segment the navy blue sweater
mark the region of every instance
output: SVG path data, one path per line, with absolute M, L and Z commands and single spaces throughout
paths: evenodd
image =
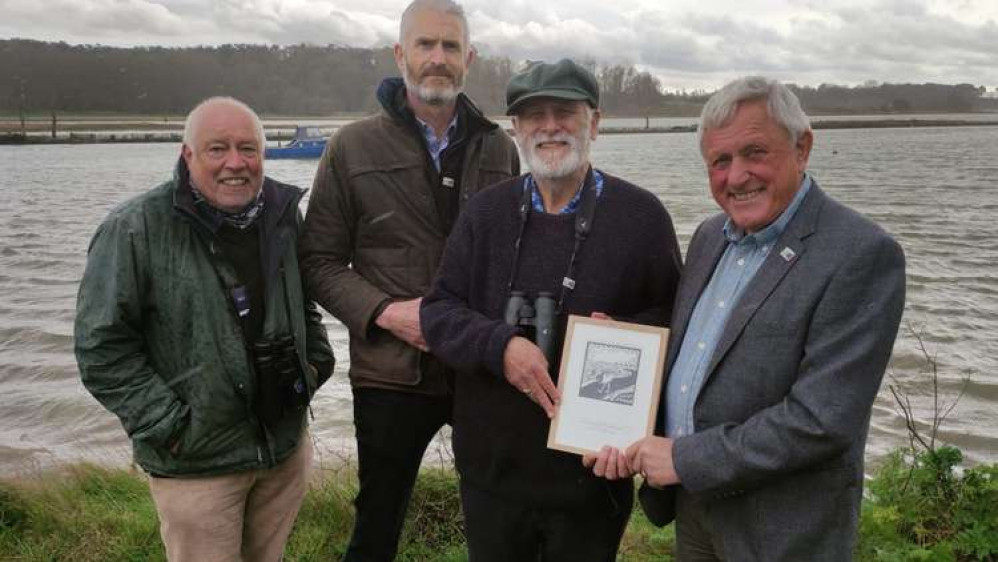
M 453 444 L 458 470 L 466 483 L 513 500 L 548 508 L 615 508 L 625 501 L 629 506 L 630 480 L 607 483 L 582 467 L 579 456 L 546 448 L 549 421 L 543 411 L 504 379 L 502 360 L 506 345 L 517 331 L 502 320 L 517 233 L 523 177 L 501 183 L 475 195 L 461 215 L 448 241 L 435 284 L 421 306 L 422 331 L 433 353 L 456 370 Z M 597 310 L 618 319 L 656 325 L 667 325 L 681 269 L 681 256 L 671 220 L 662 203 L 653 194 L 605 173 L 604 190 L 597 203 L 592 228 L 579 253 L 575 272 L 576 288 L 567 295 L 562 314 L 588 315 Z M 574 239 L 574 215 L 553 215 L 531 212 L 522 241 L 514 289 L 533 294 L 543 290 L 557 295 L 566 272 Z M 550 367 L 554 378 L 558 370 L 557 361 Z

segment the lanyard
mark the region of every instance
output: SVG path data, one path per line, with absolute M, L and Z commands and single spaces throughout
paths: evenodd
M 596 197 L 592 167 L 590 168 L 583 183 L 579 209 L 576 213 L 574 244 L 567 268 L 567 272 L 563 278 L 555 313 L 560 313 L 568 292 L 575 288 L 574 271 L 577 263 L 578 253 L 583 242 L 591 231 L 595 211 Z M 514 245 L 513 266 L 507 286 L 507 295 L 511 294 L 518 270 L 520 249 L 523 235 L 531 213 L 531 189 L 523 189 L 519 210 L 520 222 L 518 233 Z

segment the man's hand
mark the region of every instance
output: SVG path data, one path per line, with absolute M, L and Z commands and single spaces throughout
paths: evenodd
M 635 472 L 640 473 L 647 483 L 654 488 L 660 488 L 681 482 L 675 470 L 672 453 L 673 449 L 673 440 L 668 438 L 652 436 L 641 439 L 630 446 L 625 452 L 629 465 Z
M 627 478 L 631 477 L 635 472 L 631 468 L 625 454 L 617 449 L 612 447 L 604 446 L 597 455 L 584 455 L 582 459 L 583 465 L 588 468 L 593 468 L 594 475 L 611 480 Z
M 388 305 L 375 320 L 376 325 L 390 332 L 396 337 L 410 345 L 425 352 L 430 351 L 422 335 L 419 314 L 419 309 L 422 298 L 394 302 Z
M 553 417 L 555 412 L 555 406 L 560 400 L 559 394 L 548 372 L 548 363 L 541 350 L 532 342 L 522 336 L 515 336 L 508 343 L 503 355 L 504 375 L 509 383 L 536 403 L 545 411 L 549 418 Z

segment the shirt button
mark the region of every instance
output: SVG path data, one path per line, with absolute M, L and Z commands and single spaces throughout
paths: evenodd
M 702 342 L 698 342 L 697 346 L 699 350 L 704 350 L 706 346 L 704 342 L 700 341 Z
M 686 394 L 688 390 L 688 386 L 686 385 L 682 385 L 681 388 L 681 393 Z
M 721 308 L 725 308 L 725 300 L 724 302 L 723 300 L 718 302 L 718 307 Z
M 684 432 L 682 428 L 678 428 L 676 432 L 676 436 L 683 436 Z
M 746 259 L 742 258 L 738 260 L 737 263 L 740 266 L 744 266 L 745 262 L 745 260 Z

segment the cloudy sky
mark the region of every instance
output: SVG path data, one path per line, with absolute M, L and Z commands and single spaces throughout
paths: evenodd
M 749 73 L 761 73 L 799 84 L 860 84 L 867 81 L 965 83 L 998 88 L 998 0 L 464 0 L 474 44 L 484 55 L 504 55 L 514 59 L 555 59 L 565 56 L 594 59 L 604 63 L 631 63 L 658 76 L 667 89 L 715 88 L 730 78 Z M 121 46 L 148 45 L 180 46 L 231 43 L 293 44 L 303 42 L 368 47 L 391 45 L 397 36 L 397 19 L 408 0 L 0 0 L 0 38 L 19 38 Z

